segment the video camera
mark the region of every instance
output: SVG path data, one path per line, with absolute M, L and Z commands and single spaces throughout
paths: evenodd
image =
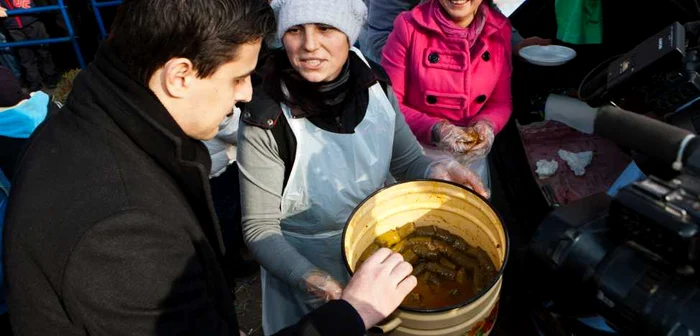
M 579 328 L 575 335 L 599 334 L 646 335 L 700 335 L 700 138 L 693 135 L 700 126 L 700 62 L 698 40 L 700 23 L 679 24 L 675 23 L 642 43 L 627 54 L 613 59 L 592 72 L 579 88 L 580 97 L 594 107 L 603 106 L 596 114 L 594 132 L 612 140 L 622 147 L 641 153 L 675 174 L 668 180 L 652 176 L 621 189 L 614 197 L 598 194 L 556 209 L 543 220 L 529 246 L 528 268 L 535 274 L 533 286 L 538 299 L 543 302 L 549 315 L 561 317 L 566 316 L 568 321 L 582 321 L 581 317 L 600 316 L 606 321 L 606 327 Z M 654 115 L 658 120 L 617 108 L 608 104 Z
M 630 112 L 611 107 L 604 107 L 598 113 L 595 124 L 596 132 L 633 148 L 637 148 L 658 159 L 679 168 L 681 164 L 685 166 L 677 177 L 668 182 L 651 177 L 622 189 L 613 199 L 604 194 L 595 195 L 555 210 L 547 216 L 538 229 L 530 246 L 530 251 L 541 269 L 537 280 L 551 300 L 565 313 L 574 314 L 599 313 L 613 329 L 625 335 L 700 335 L 700 213 L 700 139 L 685 130 Z
M 676 22 L 648 38 L 626 54 L 613 57 L 596 68 L 584 79 L 579 88 L 580 98 L 595 107 L 611 104 L 624 109 L 640 113 L 652 113 L 667 122 L 694 132 L 700 131 L 700 104 L 697 99 L 700 95 L 700 22 L 693 22 L 682 25 Z

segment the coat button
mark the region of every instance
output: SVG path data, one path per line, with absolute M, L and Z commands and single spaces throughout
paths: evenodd
M 476 98 L 476 102 L 480 104 L 485 102 L 487 98 L 486 95 L 480 95 Z
M 434 53 L 430 53 L 428 57 L 429 62 L 434 64 L 439 62 L 440 58 L 439 54 L 436 52 L 432 52 Z
M 434 95 L 430 95 L 426 97 L 426 102 L 429 104 L 436 104 L 437 102 L 437 97 L 433 96 Z
M 266 121 L 269 126 L 273 126 L 274 125 L 274 121 L 271 119 L 269 119 Z
M 251 113 L 250 112 L 246 112 L 243 114 L 244 118 L 249 118 L 251 117 Z
M 485 51 L 482 55 L 482 59 L 487 62 L 490 60 L 490 53 L 489 51 Z

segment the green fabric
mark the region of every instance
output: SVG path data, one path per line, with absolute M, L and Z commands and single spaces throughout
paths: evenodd
M 558 28 L 557 31 L 557 38 L 562 41 L 573 44 L 598 44 L 602 43 L 602 5 L 601 0 L 555 0 L 555 9 Z

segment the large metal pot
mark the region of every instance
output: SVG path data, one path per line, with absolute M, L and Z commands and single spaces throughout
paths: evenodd
M 488 253 L 494 263 L 500 270 L 486 288 L 472 298 L 457 305 L 432 310 L 401 307 L 384 322 L 371 330 L 396 335 L 439 335 L 443 336 L 462 335 L 489 335 L 497 315 L 503 272 L 509 252 L 509 238 L 500 218 L 488 201 L 465 187 L 453 183 L 434 180 L 420 180 L 392 185 L 376 192 L 361 203 L 350 216 L 344 231 L 342 247 L 347 268 L 352 275 L 361 254 L 373 241 L 379 235 L 410 222 L 415 222 L 417 226 L 436 225 L 462 237 L 469 245 L 481 247 Z

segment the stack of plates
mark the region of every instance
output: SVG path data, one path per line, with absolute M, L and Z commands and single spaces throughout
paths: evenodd
M 556 45 L 548 45 L 544 46 L 536 45 L 523 48 L 519 51 L 520 56 L 522 57 L 530 63 L 542 66 L 558 66 L 566 63 L 576 57 L 576 51 L 567 47 Z

